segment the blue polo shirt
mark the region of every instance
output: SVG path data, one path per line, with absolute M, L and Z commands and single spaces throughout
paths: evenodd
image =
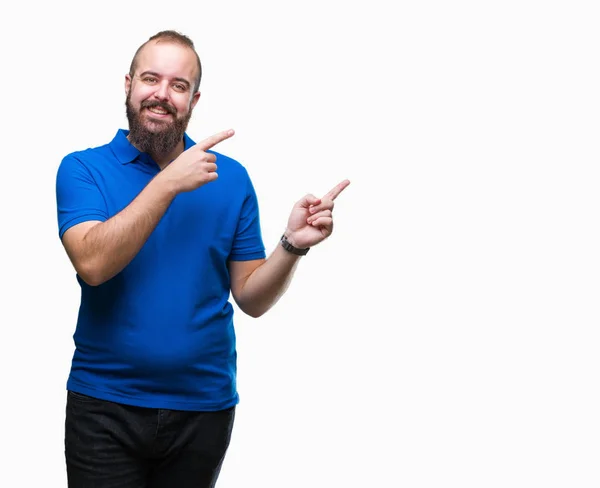
M 81 291 L 81 302 L 74 336 L 75 350 L 66 389 L 102 399 L 136 406 L 185 410 L 219 410 L 235 405 L 239 400 L 236 385 L 236 346 L 227 262 L 266 258 L 261 234 L 257 198 L 247 170 L 239 162 L 211 150 L 217 157 L 218 179 L 190 192 L 178 194 L 138 254 L 118 275 L 99 286 L 89 286 L 77 275 Z M 88 220 L 106 221 L 127 206 L 161 169 L 148 155 L 137 150 L 127 139 L 128 131 L 120 129 L 110 144 L 68 154 L 61 162 L 57 172 L 56 189 L 59 237 L 72 226 Z M 185 149 L 196 144 L 185 134 Z

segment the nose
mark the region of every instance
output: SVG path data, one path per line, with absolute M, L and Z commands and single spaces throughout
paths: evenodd
M 168 100 L 169 96 L 169 89 L 168 82 L 164 81 L 166 82 L 162 82 L 157 85 L 155 90 L 154 97 L 158 99 L 163 101 Z

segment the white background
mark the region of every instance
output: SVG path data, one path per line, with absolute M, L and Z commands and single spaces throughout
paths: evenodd
M 237 313 L 240 402 L 234 434 L 218 487 L 532 488 L 600 486 L 599 310 L 600 274 L 599 244 L 600 20 L 592 1 L 319 1 L 285 2 L 257 0 L 225 2 L 16 2 L 1 14 L 2 173 L 0 195 L 3 212 L 0 322 L 1 428 L 0 487 L 66 487 L 63 438 L 65 394 L 79 295 L 74 273 L 58 240 L 54 187 L 56 169 L 67 152 L 107 143 L 119 127 L 125 127 L 123 81 L 136 47 L 157 31 L 172 28 L 191 36 L 204 64 L 202 95 L 188 132 L 196 140 L 233 126 L 237 135 L 215 148 L 241 161 L 250 171 L 260 200 L 264 239 L 270 251 L 276 244 L 293 203 L 307 192 L 321 194 L 346 177 L 352 182 L 336 202 L 334 235 L 304 257 L 291 288 L 275 309 L 256 321 Z

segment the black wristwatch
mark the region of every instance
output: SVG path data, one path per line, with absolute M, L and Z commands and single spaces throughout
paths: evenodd
M 288 242 L 284 233 L 281 237 L 281 243 L 282 247 L 293 254 L 301 256 L 306 255 L 310 249 L 311 248 L 297 248 Z

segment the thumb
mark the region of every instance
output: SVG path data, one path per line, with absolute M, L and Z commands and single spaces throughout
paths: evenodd
M 311 194 L 306 194 L 301 200 L 297 202 L 297 205 L 302 208 L 309 208 L 309 207 L 317 205 L 321 203 L 321 199 Z

